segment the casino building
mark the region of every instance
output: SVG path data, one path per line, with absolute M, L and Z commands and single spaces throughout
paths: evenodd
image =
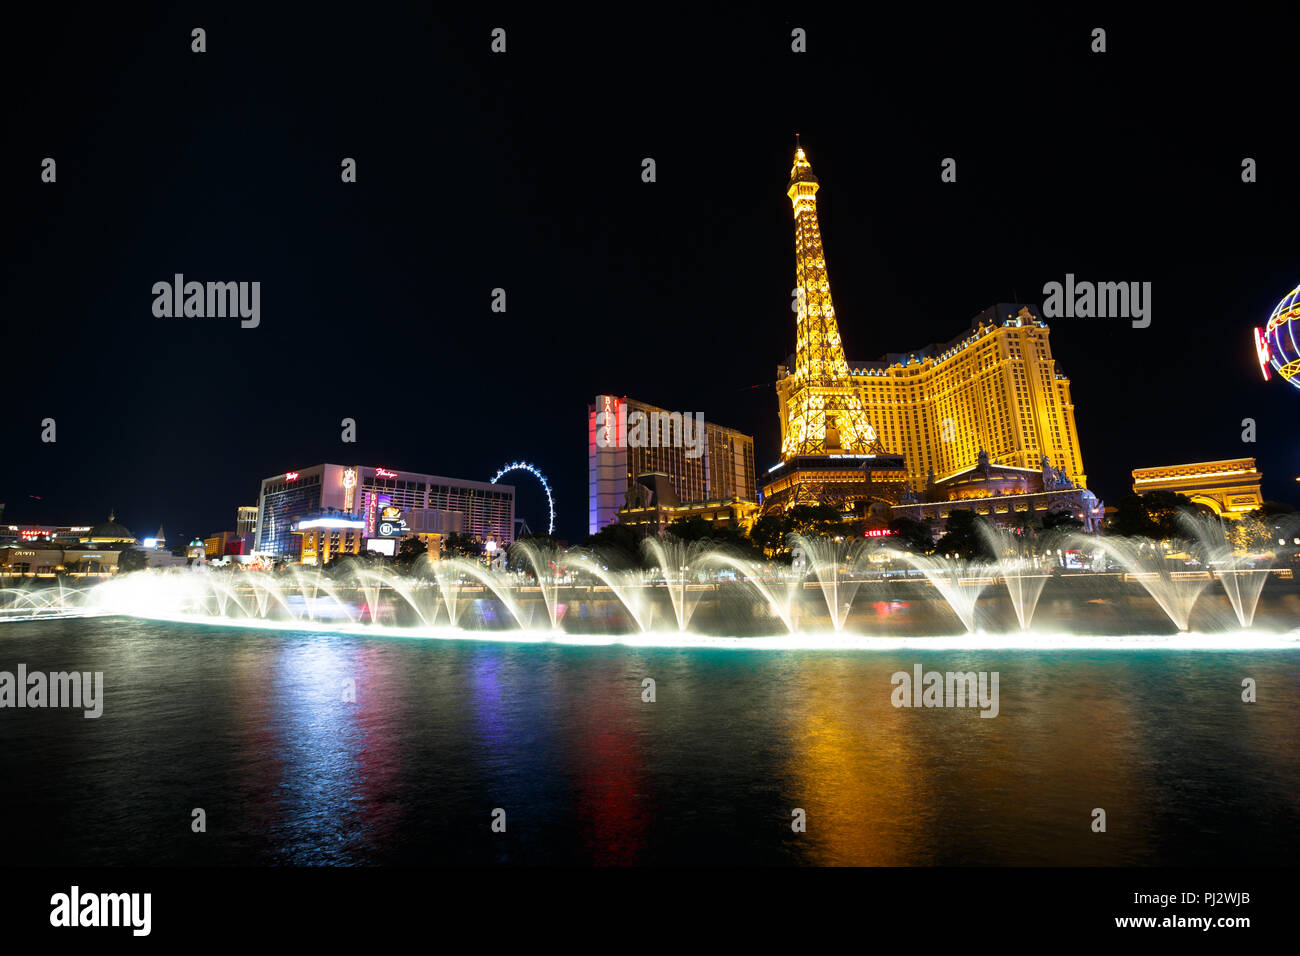
M 459 533 L 507 546 L 514 537 L 514 486 L 459 479 L 360 465 L 320 464 L 272 476 L 262 480 L 256 515 L 255 551 L 300 560 L 303 541 L 301 522 L 325 512 L 340 512 L 356 516 L 365 523 L 364 538 L 378 538 L 377 517 L 384 507 L 396 507 L 403 512 L 409 529 L 420 536 Z
M 323 566 L 340 557 L 359 554 L 363 548 L 366 521 L 358 516 L 341 512 L 325 511 L 310 514 L 294 524 L 293 533 L 301 537 L 300 562 L 304 565 Z
M 891 353 L 874 362 L 849 362 L 852 383 L 886 444 L 903 453 L 911 488 L 919 492 L 929 484 L 932 471 L 938 481 L 976 466 L 983 450 L 992 464 L 1039 471 L 1043 457 L 1078 487 L 1086 486 L 1069 380 L 1058 368 L 1050 350 L 1049 329 L 1030 305 L 998 304 L 974 317 L 967 332 L 945 343 L 926 346 L 907 353 Z
M 967 331 L 949 341 L 866 361 L 847 361 L 833 307 L 815 200 L 819 185 L 804 151 L 797 146 L 787 193 L 794 208 L 796 261 L 796 350 L 777 370 L 776 386 L 782 441 L 781 460 L 764 476 L 761 508 L 767 514 L 805 503 L 833 504 L 847 513 L 877 514 L 887 506 L 945 501 L 969 495 L 992 499 L 1001 483 L 1021 494 L 1083 490 L 1086 482 L 1069 383 L 1051 355 L 1048 327 L 1031 305 L 997 304 L 976 316 Z M 1000 483 L 985 480 L 989 468 L 1019 469 L 1024 478 Z M 966 487 L 973 469 L 981 470 L 978 493 Z M 985 501 L 992 514 L 1006 513 L 1011 504 Z M 1048 475 L 1046 486 L 1034 476 Z
M 628 508 L 638 513 L 630 523 L 661 528 L 667 508 L 673 509 L 673 517 L 704 517 L 709 520 L 753 511 L 756 485 L 753 437 L 737 430 L 706 421 L 698 456 L 669 434 L 673 420 L 680 424 L 682 415 L 623 396 L 599 395 L 587 409 L 589 468 L 589 534 L 594 534 L 613 522 L 626 520 Z M 629 441 L 626 424 L 629 416 L 640 411 L 650 424 L 646 442 Z M 648 520 L 646 507 L 655 514 Z

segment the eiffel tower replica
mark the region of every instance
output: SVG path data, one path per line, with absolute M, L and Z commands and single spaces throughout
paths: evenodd
M 817 213 L 816 194 L 820 186 L 802 147 L 797 143 L 787 194 L 793 205 L 795 229 L 797 323 L 794 369 L 777 383 L 782 425 L 781 462 L 767 473 L 763 490 L 763 512 L 778 513 L 798 505 L 828 504 L 848 513 L 864 514 L 873 502 L 897 503 L 908 487 L 903 455 L 887 453 L 870 423 L 857 388 L 851 379 L 834 311 Z

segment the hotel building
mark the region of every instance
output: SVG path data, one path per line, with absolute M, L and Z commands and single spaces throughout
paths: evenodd
M 91 526 L 10 525 L 0 526 L 0 544 L 26 544 L 46 540 L 53 542 L 65 542 L 76 543 L 81 541 L 85 534 L 91 530 Z
M 874 362 L 848 362 L 852 382 L 884 446 L 903 454 L 909 481 L 915 491 L 925 490 L 932 474 L 940 481 L 976 466 L 982 449 L 992 464 L 1039 471 L 1043 457 L 1079 487 L 1086 486 L 1069 380 L 1060 372 L 1051 353 L 1048 328 L 1031 305 L 999 304 L 982 312 L 973 319 L 968 331 L 950 341 L 903 353 L 891 353 Z
M 1069 382 L 1057 367 L 1048 342 L 1048 328 L 1031 306 L 998 304 L 975 316 L 968 331 L 950 341 L 869 361 L 847 361 L 834 310 L 817 214 L 818 181 L 803 150 L 797 146 L 787 193 L 792 203 L 795 226 L 797 316 L 794 354 L 778 367 L 776 387 L 782 442 L 781 460 L 764 477 L 762 508 L 769 513 L 805 503 L 830 503 L 847 512 L 863 513 L 877 502 L 912 503 L 916 495 L 945 496 L 944 482 L 978 467 L 1020 468 L 1030 477 L 1050 465 L 1052 480 L 1082 490 L 1086 485 Z
M 376 537 L 376 516 L 382 508 L 391 505 L 402 509 L 411 530 L 422 535 L 460 533 L 506 546 L 514 540 L 514 486 L 474 481 L 360 465 L 320 464 L 264 478 L 257 505 L 256 550 L 265 554 L 299 557 L 302 537 L 294 532 L 294 525 L 320 512 L 337 511 L 356 515 L 365 523 L 364 536 Z
M 257 506 L 237 506 L 236 536 L 250 540 L 255 531 L 257 521 L 258 509 Z
M 624 430 L 614 427 L 603 442 L 597 434 L 605 422 L 619 422 L 635 411 L 654 417 L 650 421 L 662 424 L 682 415 L 622 396 L 600 395 L 588 407 L 589 491 L 589 533 L 594 534 L 619 519 L 619 510 L 629 504 L 629 494 L 639 501 L 646 486 L 638 480 L 649 475 L 661 475 L 675 497 L 674 507 L 686 503 L 754 501 L 756 482 L 752 436 L 724 426 L 705 422 L 703 440 L 699 455 L 665 433 L 667 428 L 651 427 L 645 445 L 629 443 Z
M 218 558 L 230 555 L 244 555 L 248 539 L 242 538 L 233 532 L 225 531 L 223 532 L 215 532 L 204 539 L 206 558 Z

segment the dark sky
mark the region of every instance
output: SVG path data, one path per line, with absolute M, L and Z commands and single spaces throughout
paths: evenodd
M 585 403 L 609 390 L 753 432 L 760 473 L 779 450 L 773 371 L 792 348 L 793 224 L 785 191 L 796 130 L 822 183 L 819 206 L 836 309 L 850 360 L 953 338 L 978 311 L 998 301 L 1041 301 L 1043 283 L 1064 278 L 1153 282 L 1151 327 L 1116 319 L 1054 320 L 1052 350 L 1071 380 L 1089 485 L 1111 503 L 1127 492 L 1133 467 L 1257 455 L 1268 497 L 1296 502 L 1298 390 L 1260 377 L 1248 333 L 1299 280 L 1294 23 L 1245 12 L 1141 20 L 1130 13 L 939 13 L 924 5 L 911 20 L 819 16 L 613 6 L 590 18 L 501 12 L 448 20 L 432 5 L 295 10 L 214 4 L 51 13 L 8 29 L 3 282 L 0 292 L 5 392 L 0 493 L 9 521 L 95 522 L 110 509 L 141 535 L 165 523 L 171 540 L 233 527 L 235 506 L 253 503 L 262 477 L 323 461 L 356 462 L 483 480 L 511 458 L 531 459 L 553 480 L 562 537 L 584 535 L 587 503 Z M 261 281 L 261 327 L 241 330 L 237 319 L 154 318 L 151 286 L 179 272 L 196 281 Z M 521 489 L 522 511 L 537 527 L 540 495 Z M 1089 53 L 1091 27 L 1107 27 L 1109 52 Z M 38 181 L 43 156 L 58 160 L 58 184 Z M 358 159 L 358 184 L 340 183 L 342 157 Z M 808 29 L 808 54 L 789 52 L 794 26 Z M 1242 157 L 1258 160 L 1259 183 L 1240 182 Z M 939 162 L 957 158 L 958 183 L 940 183 Z M 507 54 L 489 52 L 492 27 L 507 29 Z M 192 27 L 207 29 L 208 53 L 190 53 Z M 358 443 L 339 441 L 344 416 L 357 420 Z M 490 312 L 492 288 L 506 288 L 508 312 Z M 40 442 L 44 417 L 57 419 L 57 443 Z M 1244 417 L 1257 420 L 1258 443 L 1240 441 Z M 658 182 L 641 182 L 642 158 L 656 159 Z

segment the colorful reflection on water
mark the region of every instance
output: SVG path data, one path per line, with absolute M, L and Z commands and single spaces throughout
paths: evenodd
M 6 710 L 0 724 L 6 771 L 0 783 L 0 808 L 15 822 L 7 859 L 20 863 L 538 864 L 783 863 L 832 865 L 1286 863 L 1297 849 L 1300 781 L 1293 720 L 1300 700 L 1300 653 L 1290 651 L 1054 650 L 765 651 L 427 641 L 199 627 L 114 619 L 10 623 L 0 633 L 1 669 L 104 671 L 105 715 L 96 721 L 66 710 Z M 993 720 L 970 708 L 896 708 L 890 676 L 919 664 L 926 670 L 999 672 L 1001 707 Z M 192 809 L 206 811 L 207 833 L 191 832 Z M 1242 703 L 1242 680 L 1256 681 L 1258 703 Z M 1093 809 L 1106 810 L 1107 832 L 1091 831 Z M 806 833 L 790 828 L 797 810 L 806 815 Z M 491 828 L 497 810 L 504 811 L 505 832 Z

